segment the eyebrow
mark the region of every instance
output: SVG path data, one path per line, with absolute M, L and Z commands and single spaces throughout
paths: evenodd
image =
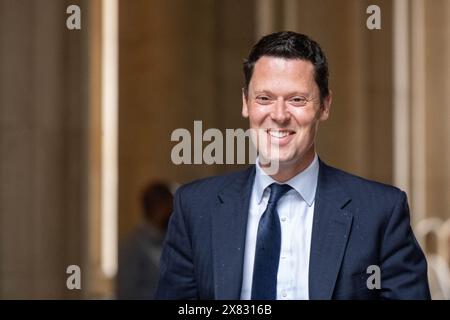
M 309 94 L 305 92 L 296 91 L 290 92 L 283 96 L 294 96 L 294 95 L 309 96 Z M 278 95 L 274 93 L 269 90 L 258 90 L 253 93 L 258 94 L 266 94 L 274 96 L 276 96 Z

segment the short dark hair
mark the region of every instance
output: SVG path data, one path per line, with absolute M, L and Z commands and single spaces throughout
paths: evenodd
M 245 79 L 244 88 L 244 94 L 248 98 L 248 88 L 253 72 L 255 64 L 261 56 L 268 56 L 289 59 L 299 59 L 309 61 L 314 65 L 315 80 L 320 92 L 320 100 L 323 104 L 323 99 L 329 94 L 328 81 L 328 66 L 326 57 L 318 43 L 303 34 L 289 31 L 283 31 L 270 34 L 263 37 L 254 45 L 249 54 L 248 58 L 244 60 L 243 69 Z

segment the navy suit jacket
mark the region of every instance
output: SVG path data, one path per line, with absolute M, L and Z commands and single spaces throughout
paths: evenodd
M 315 202 L 309 268 L 309 299 L 430 299 L 427 277 L 427 265 L 425 257 L 412 232 L 406 194 L 397 188 L 357 177 L 326 165 L 321 160 Z M 183 186 L 176 192 L 173 210 L 161 258 L 159 279 L 155 298 L 163 299 L 240 299 L 248 212 L 256 167 L 252 166 L 246 170 L 222 176 L 203 179 Z M 380 267 L 381 289 L 368 289 L 367 282 L 373 271 L 367 272 L 369 265 L 375 265 Z

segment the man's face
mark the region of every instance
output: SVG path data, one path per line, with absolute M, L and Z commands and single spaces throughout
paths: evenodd
M 260 155 L 269 160 L 275 160 L 269 151 L 278 145 L 279 153 L 276 158 L 279 162 L 280 171 L 293 171 L 297 173 L 308 167 L 314 156 L 314 142 L 319 122 L 328 118 L 331 101 L 331 96 L 326 97 L 321 107 L 319 89 L 314 79 L 314 67 L 311 62 L 298 59 L 286 59 L 267 56 L 262 56 L 255 64 L 248 90 L 248 98 L 243 93 L 243 104 L 242 115 L 249 118 L 250 128 L 259 130 L 258 148 Z

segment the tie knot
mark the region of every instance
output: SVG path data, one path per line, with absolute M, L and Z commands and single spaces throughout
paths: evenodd
M 270 197 L 268 203 L 274 203 L 276 206 L 276 204 L 281 197 L 290 190 L 293 188 L 287 184 L 282 184 L 272 183 L 269 187 L 271 190 Z

